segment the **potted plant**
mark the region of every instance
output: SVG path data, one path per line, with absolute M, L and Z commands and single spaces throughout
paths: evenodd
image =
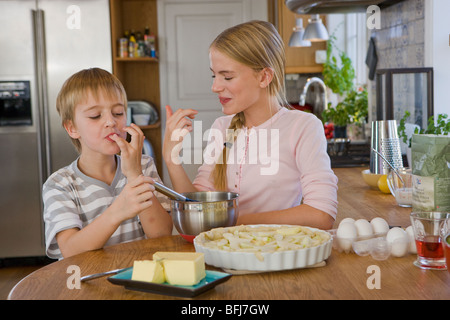
M 368 114 L 368 103 L 367 90 L 361 87 L 356 90 L 353 89 L 349 91 L 343 100 L 337 104 L 334 108 L 330 106 L 322 112 L 322 117 L 324 122 L 331 122 L 334 124 L 335 132 L 334 138 L 342 137 L 343 138 L 347 137 L 346 130 L 348 124 L 362 124 L 366 121 Z
M 329 38 L 327 42 L 326 60 L 323 66 L 323 75 L 324 83 L 335 93 L 341 95 L 345 94 L 345 92 L 352 90 L 354 86 L 355 71 L 354 70 L 351 59 L 349 58 L 345 52 L 341 51 L 336 48 L 335 43 L 336 38 L 333 33 Z M 333 55 L 333 50 L 335 49 L 339 51 L 340 64 L 335 55 Z
M 429 134 L 444 135 L 448 135 L 450 131 L 450 121 L 447 114 L 438 114 L 436 122 L 434 116 L 429 117 L 427 123 L 427 128 L 416 128 L 413 134 Z M 408 137 L 406 133 L 406 122 L 410 115 L 411 115 L 409 111 L 405 111 L 404 115 L 399 122 L 398 129 L 398 133 L 399 137 L 407 146 L 407 156 L 408 164 L 412 163 L 411 162 L 411 144 L 412 136 Z
M 322 112 L 322 119 L 324 123 L 330 122 L 334 124 L 334 137 L 337 138 L 341 137 L 346 139 L 347 135 L 347 124 L 364 124 L 368 115 L 368 105 L 367 90 L 362 87 L 355 89 L 354 83 L 355 73 L 351 59 L 347 56 L 345 52 L 339 50 L 340 64 L 337 59 L 332 50 L 337 49 L 334 45 L 336 38 L 332 33 L 327 43 L 327 57 L 324 66 L 323 74 L 324 82 L 331 91 L 344 98 L 333 108 L 329 102 L 327 109 Z
M 447 114 L 439 114 L 435 124 L 434 116 L 431 116 L 428 120 L 426 129 L 422 129 L 416 128 L 413 134 L 431 134 L 444 135 L 448 135 L 450 131 L 450 122 Z M 405 111 L 405 114 L 399 122 L 398 131 L 399 138 L 401 138 L 404 143 L 408 145 L 409 149 L 411 146 L 411 138 L 413 137 L 408 137 L 406 133 L 406 121 L 410 115 L 410 111 Z

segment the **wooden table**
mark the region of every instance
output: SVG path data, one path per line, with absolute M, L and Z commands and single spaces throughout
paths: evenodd
M 450 273 L 446 271 L 425 271 L 414 266 L 415 255 L 378 261 L 369 256 L 361 257 L 351 253 L 340 253 L 334 249 L 324 267 L 241 275 L 234 275 L 226 282 L 194 298 L 201 300 L 226 300 L 335 299 L 450 299 Z M 71 257 L 48 265 L 34 272 L 17 284 L 9 294 L 9 299 L 178 299 L 175 297 L 129 290 L 121 286 L 111 284 L 106 277 L 82 283 L 80 289 L 68 289 L 67 282 L 72 273 L 67 273 L 68 267 L 74 265 L 79 267 L 83 275 L 132 266 L 135 259 L 150 259 L 155 251 L 194 251 L 194 247 L 179 236 L 170 236 L 158 239 L 138 241 L 117 245 Z M 339 210 L 336 226 L 342 218 L 349 217 L 371 219 L 378 216 L 386 219 L 391 226 L 410 226 L 409 215 L 412 209 L 397 207 L 394 197 L 371 188 L 366 185 L 361 177 L 362 168 L 335 168 L 335 172 L 339 178 Z M 374 266 L 379 267 L 379 280 L 380 288 L 370 288 L 374 274 L 370 269 Z

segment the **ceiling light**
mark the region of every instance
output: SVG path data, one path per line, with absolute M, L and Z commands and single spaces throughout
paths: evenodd
M 293 32 L 289 40 L 289 46 L 292 47 L 309 47 L 311 46 L 311 42 L 307 40 L 304 40 L 304 34 L 305 30 L 303 27 L 303 19 L 301 18 L 296 18 L 296 25 L 293 29 Z
M 329 39 L 329 35 L 318 14 L 313 14 L 315 15 L 311 15 L 311 19 L 308 19 L 308 23 L 309 23 L 306 28 L 304 35 L 304 39 L 306 40 L 313 41 L 322 41 L 327 40 Z

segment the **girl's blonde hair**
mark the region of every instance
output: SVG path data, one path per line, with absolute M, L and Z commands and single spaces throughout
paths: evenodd
M 269 68 L 273 70 L 273 79 L 267 88 L 269 96 L 275 96 L 281 106 L 288 107 L 289 105 L 285 96 L 285 50 L 283 41 L 276 29 L 271 23 L 263 21 L 251 21 L 231 27 L 222 32 L 212 43 L 209 47 L 215 49 L 226 55 L 232 59 L 245 65 L 251 68 L 256 72 Z M 227 190 L 227 185 L 226 171 L 227 169 L 227 147 L 230 147 L 236 138 L 236 134 L 226 137 L 226 140 L 221 157 L 222 161 L 217 162 L 212 173 L 215 188 L 218 190 Z M 245 118 L 243 112 L 239 112 L 233 117 L 230 124 L 228 132 L 236 132 L 245 125 Z
M 57 97 L 56 103 L 56 107 L 61 119 L 63 127 L 69 121 L 74 122 L 75 107 L 86 100 L 89 93 L 91 93 L 95 99 L 99 98 L 100 93 L 104 94 L 108 97 L 113 99 L 119 97 L 123 104 L 126 112 L 127 106 L 127 98 L 125 90 L 122 84 L 117 77 L 105 70 L 98 68 L 91 68 L 82 70 L 74 74 L 65 81 Z M 78 152 L 81 153 L 81 145 L 79 140 L 70 138 Z

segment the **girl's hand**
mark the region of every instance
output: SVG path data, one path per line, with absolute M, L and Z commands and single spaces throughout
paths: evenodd
M 153 184 L 154 180 L 141 174 L 136 178 L 132 180 L 127 180 L 129 181 L 111 206 L 119 220 L 122 221 L 132 218 L 144 210 L 152 206 L 152 199 L 155 188 Z
M 115 141 L 119 147 L 121 151 L 121 160 L 122 158 L 121 167 L 122 171 L 129 181 L 133 180 L 142 174 L 141 160 L 142 156 L 142 152 L 144 139 L 144 135 L 142 131 L 136 124 L 132 123 L 130 127 L 126 127 L 121 130 L 129 133 L 131 137 L 131 141 L 129 142 L 122 138 L 116 135 L 112 136 L 111 139 Z
M 166 124 L 164 140 L 163 147 L 163 155 L 164 159 L 167 164 L 180 164 L 179 154 L 181 150 L 183 140 L 186 135 L 193 130 L 192 121 L 189 119 L 194 119 L 198 111 L 193 109 L 179 109 L 174 113 L 168 104 L 166 107 Z

